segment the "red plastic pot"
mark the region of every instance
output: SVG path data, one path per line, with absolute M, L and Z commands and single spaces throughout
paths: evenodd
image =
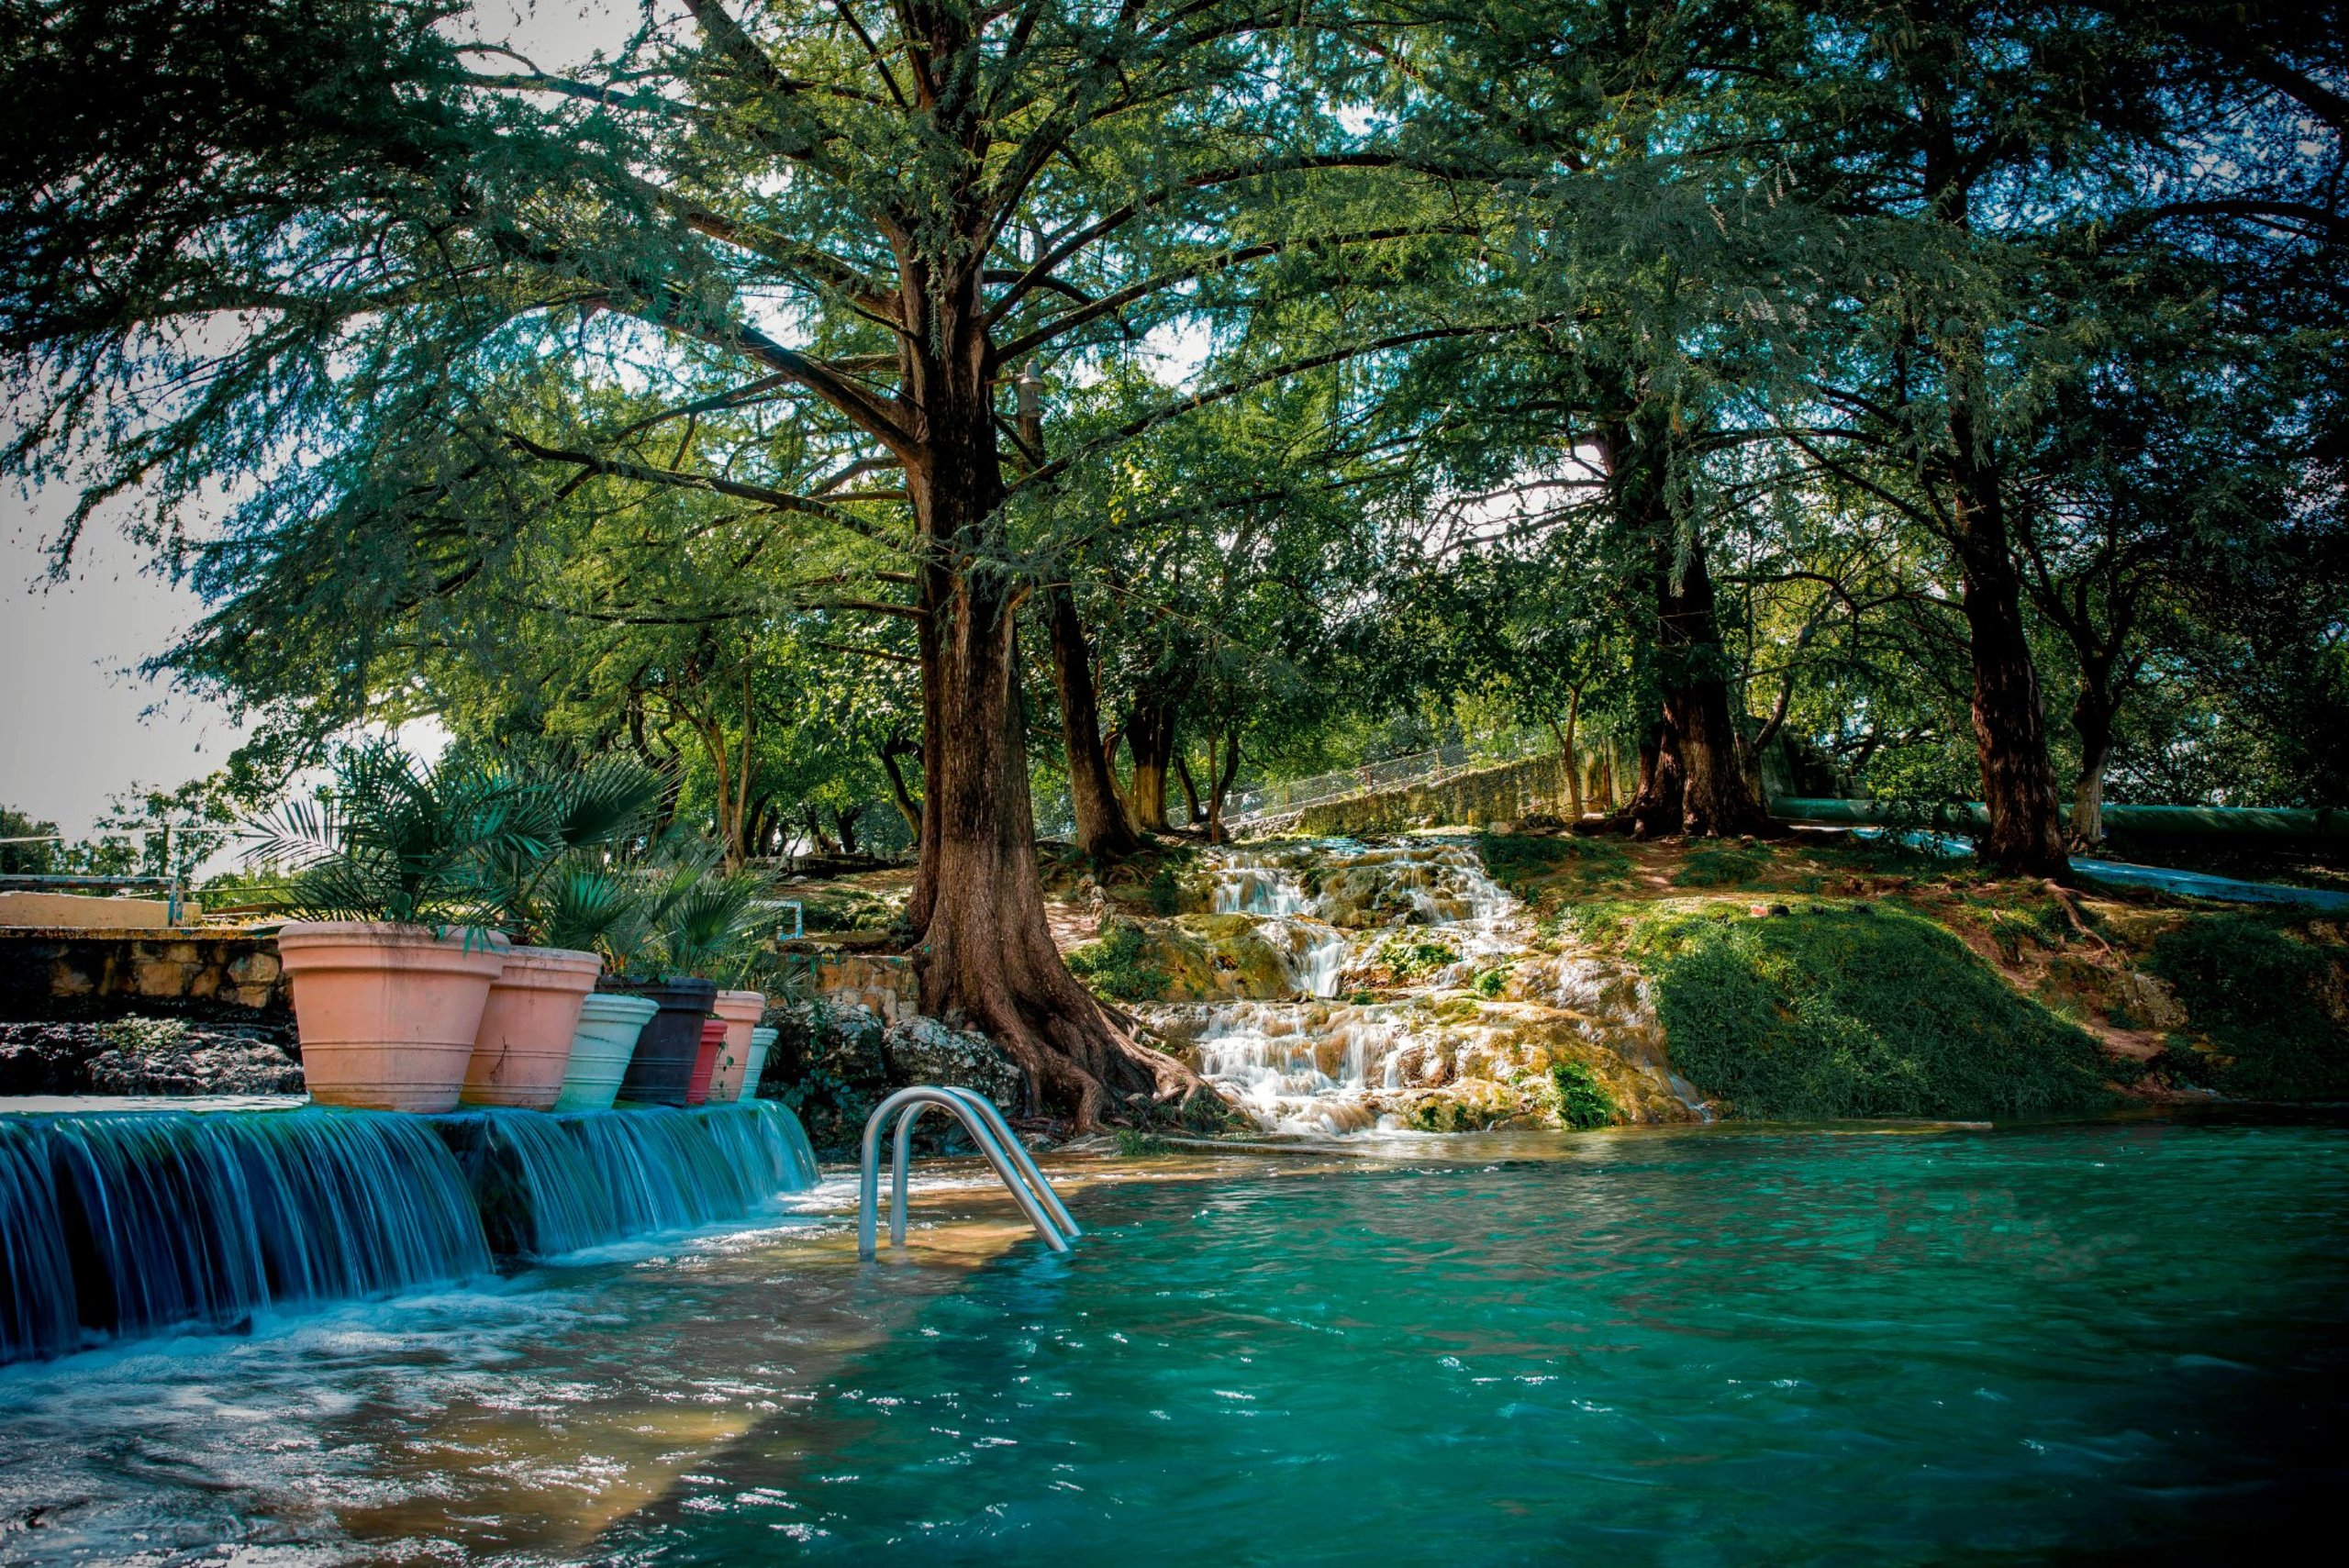
M 707 1100 L 718 1057 L 725 1045 L 727 1023 L 721 1018 L 711 1018 L 703 1025 L 697 1051 L 685 1091 L 685 1103 L 688 1106 L 699 1106 Z

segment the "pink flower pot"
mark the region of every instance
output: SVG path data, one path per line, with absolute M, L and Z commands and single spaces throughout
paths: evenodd
M 724 1042 L 712 1075 L 707 1095 L 708 1103 L 730 1103 L 738 1099 L 743 1088 L 751 1053 L 751 1035 L 765 1013 L 766 999 L 761 992 L 746 990 L 718 991 L 712 1010 L 724 1027 Z
M 509 943 L 495 934 L 436 936 L 425 928 L 377 922 L 289 922 L 278 934 L 279 959 L 291 984 L 306 1080 L 312 1099 L 319 1104 L 420 1112 L 442 1112 L 455 1107 L 492 984 L 503 970 Z
M 516 946 L 507 952 L 503 972 L 491 985 L 461 1095 L 463 1104 L 505 1106 L 543 1110 L 551 1109 L 562 1086 L 583 1006 L 601 973 L 601 960 L 593 952 Z
M 685 1094 L 685 1104 L 690 1106 L 704 1104 L 707 1100 L 717 1061 L 724 1047 L 726 1024 L 714 1017 L 703 1024 L 699 1043 Z

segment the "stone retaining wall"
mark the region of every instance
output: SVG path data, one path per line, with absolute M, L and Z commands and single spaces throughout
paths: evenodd
M 918 983 L 909 960 L 898 955 L 868 953 L 813 945 L 786 944 L 784 954 L 787 972 L 797 981 L 802 995 L 834 1005 L 864 1006 L 888 1025 L 914 1017 L 918 1011 Z
M 1266 836 L 1265 830 L 1315 837 L 1398 831 L 1418 827 L 1456 826 L 1494 827 L 1536 813 L 1563 814 L 1568 789 L 1556 757 L 1542 755 L 1437 780 L 1305 807 L 1289 817 L 1251 825 L 1250 837 Z
M 117 1010 L 124 1002 L 198 1004 L 225 1011 L 280 1013 L 290 1007 L 290 995 L 271 934 L 200 929 L 96 929 L 82 928 L 0 928 L 0 1018 L 41 1019 L 71 1012 Z

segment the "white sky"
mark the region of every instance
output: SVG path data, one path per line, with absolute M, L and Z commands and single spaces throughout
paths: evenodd
M 111 795 L 139 784 L 170 787 L 220 767 L 240 736 L 218 706 L 177 697 L 130 672 L 201 614 L 195 595 L 143 573 L 143 555 L 113 528 L 94 526 L 84 538 L 72 580 L 55 586 L 46 583 L 47 550 L 72 500 L 67 492 L 51 490 L 28 502 L 19 494 L 0 495 L 0 801 L 76 833 L 89 829 Z

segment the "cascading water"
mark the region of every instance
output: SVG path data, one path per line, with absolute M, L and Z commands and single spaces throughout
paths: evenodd
M 317 1108 L 0 1116 L 0 1362 L 64 1353 L 89 1344 L 179 1327 L 231 1328 L 264 1312 L 304 1304 L 374 1296 L 488 1273 L 497 1256 L 550 1256 L 635 1235 L 741 1218 L 772 1195 L 814 1185 L 815 1156 L 795 1116 L 783 1105 L 763 1101 L 695 1109 L 636 1108 L 555 1117 L 523 1111 L 467 1112 L 441 1118 Z
M 0 1161 L 11 1173 L 0 1190 L 0 1244 L 6 1251 L 0 1311 L 0 1361 L 60 1353 L 102 1339 L 131 1337 L 185 1323 L 227 1328 L 274 1306 L 372 1295 L 487 1271 L 493 1262 L 462 1173 L 426 1121 L 406 1117 L 303 1109 L 285 1112 L 64 1116 L 0 1121 Z
M 1217 914 L 1240 914 L 1257 917 L 1259 928 L 1276 951 L 1283 953 L 1298 990 L 1309 997 L 1335 995 L 1350 945 L 1344 934 L 1312 914 L 1309 900 L 1297 876 L 1278 865 L 1241 860 L 1228 853 L 1217 869 L 1211 905 Z
M 1456 983 L 1493 954 L 1517 950 L 1517 901 L 1492 881 L 1473 848 L 1445 841 L 1378 848 L 1336 840 L 1302 849 L 1218 851 L 1211 863 L 1213 912 L 1251 916 L 1274 950 L 1287 955 L 1290 976 L 1302 1001 L 1253 1000 L 1213 1005 L 1196 1012 L 1186 1031 L 1202 1073 L 1228 1090 L 1269 1130 L 1334 1133 L 1366 1129 L 1377 1119 L 1363 1102 L 1366 1089 L 1387 1083 L 1411 1034 L 1395 1006 L 1383 1003 L 1335 1004 L 1349 964 L 1402 926 L 1423 928 L 1461 956 L 1430 978 L 1435 984 Z

